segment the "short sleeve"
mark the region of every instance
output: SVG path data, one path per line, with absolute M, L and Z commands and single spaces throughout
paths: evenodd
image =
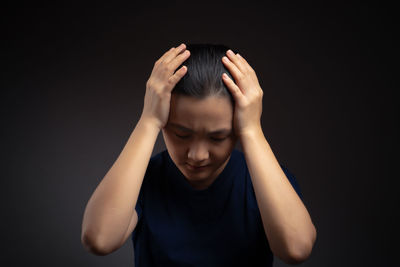
M 280 165 L 285 174 L 292 186 L 293 187 L 300 198 L 302 200 L 303 200 L 303 196 L 301 190 L 301 189 L 298 182 L 297 181 L 296 177 L 284 166 L 282 165 Z

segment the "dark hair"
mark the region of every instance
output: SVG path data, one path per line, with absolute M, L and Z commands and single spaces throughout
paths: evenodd
M 187 72 L 175 86 L 176 87 L 172 90 L 172 94 L 177 94 L 195 97 L 195 98 L 202 99 L 211 96 L 224 96 L 229 97 L 232 103 L 234 102 L 234 98 L 222 79 L 222 75 L 224 72 L 233 80 L 232 76 L 222 62 L 222 58 L 230 48 L 221 44 L 186 44 L 186 49 L 190 51 L 190 57 L 180 65 L 177 70 L 184 65 L 187 66 Z

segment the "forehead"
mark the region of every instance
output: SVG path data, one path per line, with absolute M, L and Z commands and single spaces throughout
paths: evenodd
M 169 117 L 169 122 L 182 125 L 189 128 L 196 130 L 196 129 L 200 130 L 204 129 L 208 131 L 217 130 L 221 128 L 232 128 L 233 107 L 228 97 L 212 96 L 202 99 L 186 96 L 173 94 L 171 98 L 171 105 Z

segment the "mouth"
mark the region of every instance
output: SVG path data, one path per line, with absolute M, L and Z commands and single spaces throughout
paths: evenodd
M 209 165 L 194 166 L 187 163 L 186 164 L 190 170 L 202 170 L 208 167 Z

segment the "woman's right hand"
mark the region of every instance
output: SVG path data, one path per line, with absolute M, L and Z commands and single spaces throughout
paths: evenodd
M 176 69 L 189 57 L 190 53 L 186 48 L 186 44 L 182 44 L 176 48 L 173 47 L 157 60 L 154 65 L 151 75 L 146 84 L 146 91 L 144 101 L 144 105 L 141 117 L 141 119 L 149 121 L 161 130 L 166 124 L 169 116 L 171 95 L 172 90 L 179 81 L 187 72 L 187 67 L 183 66 L 175 72 Z

